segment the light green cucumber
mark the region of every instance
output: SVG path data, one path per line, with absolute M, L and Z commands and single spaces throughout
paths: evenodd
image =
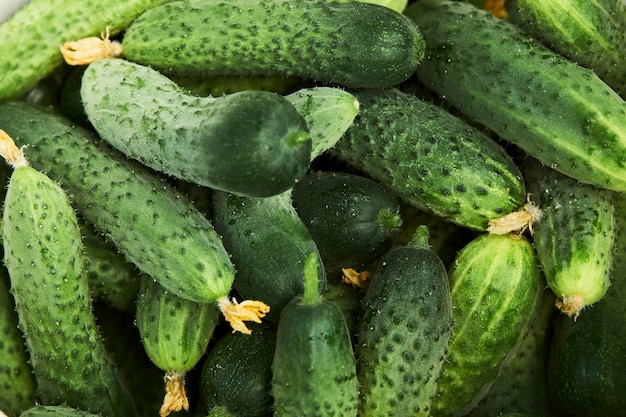
M 428 248 L 428 230 L 423 226 L 416 230 L 416 237 L 409 245 L 395 248 L 383 256 L 362 301 L 363 313 L 359 326 L 356 354 L 358 362 L 358 376 L 361 388 L 360 417 L 390 416 L 422 416 L 427 417 L 431 415 L 431 405 L 445 357 L 453 323 L 453 311 L 446 271 L 441 259 Z
M 576 319 L 585 307 L 593 304 L 603 298 L 610 285 L 617 227 L 614 195 L 612 191 L 581 183 L 539 163 L 534 159 L 529 159 L 523 165 L 529 190 L 542 213 L 541 217 L 533 226 L 533 243 L 548 284 L 558 299 L 556 304 L 562 312 Z
M 199 303 L 184 299 L 168 291 L 150 277 L 143 275 L 137 299 L 136 324 L 140 334 L 141 341 L 148 356 L 155 365 L 165 372 L 165 395 L 159 414 L 164 417 L 175 411 L 189 410 L 189 403 L 185 388 L 185 374 L 196 366 L 205 352 L 219 318 L 220 311 L 214 303 Z
M 35 405 L 36 399 L 36 383 L 29 360 L 29 354 L 26 348 L 23 334 L 18 327 L 18 318 L 13 297 L 10 292 L 10 280 L 7 269 L 2 265 L 0 269 L 0 409 L 9 417 L 16 417 L 23 411 Z
M 517 0 L 522 28 L 536 37 L 547 46 L 579 64 L 591 69 L 622 96 L 626 93 L 626 72 L 623 68 L 623 58 L 626 53 L 626 9 L 622 0 L 566 0 L 552 1 L 530 0 Z
M 219 2 L 193 1 L 173 1 L 144 13 L 128 27 L 122 43 L 124 57 L 128 60 L 150 66 L 166 74 L 189 75 L 270 75 L 296 76 L 321 83 L 330 83 L 353 87 L 380 87 L 394 85 L 407 79 L 414 71 L 423 55 L 424 45 L 417 26 L 402 14 L 382 6 L 359 2 L 341 3 L 324 0 L 228 0 Z
M 344 136 L 332 149 L 332 153 L 379 182 L 392 188 L 405 200 L 419 208 L 466 227 L 479 230 L 485 230 L 490 219 L 498 218 L 520 207 L 525 199 L 525 186 L 518 168 L 502 147 L 484 134 L 437 106 L 423 101 L 417 97 L 394 88 L 384 89 L 371 89 L 355 91 L 355 95 L 362 105 L 362 109 Z
M 288 190 L 305 173 L 309 165 L 311 150 L 311 142 L 306 121 L 288 100 L 275 93 L 264 91 L 243 91 L 217 97 L 197 97 L 189 95 L 180 87 L 154 69 L 120 59 L 103 59 L 90 64 L 82 77 L 81 96 L 87 116 L 99 136 L 126 155 L 156 170 L 181 179 L 239 195 L 266 197 Z
M 164 3 L 169 0 L 144 0 L 114 1 L 85 0 L 78 2 L 71 0 L 32 0 L 18 11 L 8 20 L 0 25 L 0 48 L 4 51 L 0 59 L 0 71 L 3 75 L 0 81 L 0 102 L 18 98 L 34 87 L 37 82 L 51 73 L 63 64 L 63 58 L 58 47 L 65 42 L 92 36 L 99 37 L 108 26 L 110 35 L 115 35 L 124 29 L 139 15 L 148 9 Z
M 449 103 L 474 121 L 493 131 L 502 139 L 510 142 L 554 169 L 583 182 L 618 191 L 626 191 L 626 102 L 593 72 L 548 49 L 518 27 L 474 6 L 469 2 L 446 0 L 420 0 L 410 5 L 404 13 L 418 24 L 427 44 L 427 52 L 417 71 L 418 78 L 429 88 L 445 98 Z
M 198 302 L 214 302 L 229 295 L 234 277 L 234 268 L 220 238 L 207 218 L 196 209 L 193 204 L 164 181 L 139 164 L 129 160 L 100 141 L 91 133 L 72 124 L 68 119 L 48 110 L 19 102 L 0 104 L 0 125 L 21 145 L 28 144 L 31 164 L 62 184 L 68 191 L 78 211 L 126 257 L 142 271 L 158 281 L 171 292 Z
M 501 366 L 525 334 L 537 311 L 545 286 L 545 282 L 539 271 L 537 256 L 530 242 L 522 236 L 482 234 L 466 245 L 459 253 L 453 265 L 448 272 L 454 316 L 454 324 L 448 346 L 447 356 L 437 383 L 437 391 L 431 407 L 431 417 L 460 417 L 469 412 L 486 393 L 497 377 Z
M 118 370 L 105 350 L 92 310 L 89 286 L 84 273 L 83 245 L 75 213 L 64 190 L 46 175 L 29 166 L 23 154 L 7 135 L 2 135 L 3 155 L 14 168 L 8 187 L 3 208 L 3 229 L 4 261 L 8 270 L 20 328 L 24 335 L 36 382 L 38 402 L 45 405 L 63 404 L 112 417 L 133 416 L 134 407 L 129 395 L 118 376 Z
M 106 417 L 100 414 L 95 414 L 83 411 L 79 409 L 71 407 L 62 403 L 61 405 L 36 405 L 32 407 L 20 414 L 20 417 Z

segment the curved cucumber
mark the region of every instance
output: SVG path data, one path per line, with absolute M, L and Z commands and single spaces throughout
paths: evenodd
M 133 414 L 134 406 L 126 389 L 118 378 L 118 371 L 105 350 L 93 313 L 88 283 L 84 274 L 83 248 L 76 215 L 64 190 L 47 176 L 28 165 L 20 151 L 5 134 L 2 138 L 3 156 L 15 167 L 9 183 L 3 209 L 3 229 L 4 261 L 8 269 L 20 328 L 24 335 L 37 385 L 37 397 L 41 404 L 53 405 L 63 402 L 70 406 L 110 416 L 126 417 Z M 8 154 L 3 151 L 12 148 Z
M 278 94 L 264 91 L 244 91 L 217 97 L 197 97 L 189 95 L 177 85 L 154 69 L 120 59 L 103 59 L 90 64 L 82 77 L 81 96 L 87 116 L 100 137 L 125 154 L 156 170 L 197 184 L 245 196 L 266 197 L 288 190 L 306 171 L 310 162 L 311 142 L 306 122 L 290 102 Z
M 423 55 L 424 45 L 416 24 L 401 14 L 381 6 L 358 2 L 340 3 L 323 0 L 228 0 L 219 2 L 174 1 L 148 11 L 135 20 L 125 33 L 123 41 L 123 54 L 128 60 L 147 65 L 167 74 L 192 75 L 218 74 L 241 75 L 273 75 L 296 76 L 324 83 L 334 83 L 352 87 L 378 87 L 394 85 L 407 79 L 414 71 Z
M 408 7 L 405 13 L 418 24 L 427 44 L 426 56 L 417 69 L 418 78 L 428 87 L 445 97 L 448 102 L 475 121 L 497 133 L 501 139 L 514 143 L 527 153 L 556 170 L 583 182 L 618 191 L 626 191 L 626 106 L 622 98 L 595 74 L 545 47 L 513 24 L 496 18 L 488 12 L 474 7 L 471 3 L 448 0 L 421 0 Z
M 452 329 L 452 306 L 446 271 L 440 258 L 425 246 L 428 242 L 416 241 L 414 245 L 395 248 L 382 258 L 363 299 L 363 315 L 359 323 L 358 340 L 356 353 L 358 361 L 358 375 L 361 387 L 360 417 L 386 416 L 429 416 L 431 404 L 442 367 Z M 422 233 L 421 227 L 417 233 Z
M 448 351 L 441 375 L 437 383 L 437 391 L 431 410 L 432 417 L 447 416 L 462 416 L 469 412 L 484 395 L 497 376 L 501 366 L 525 334 L 538 308 L 545 285 L 539 270 L 537 257 L 531 243 L 522 236 L 483 234 L 474 239 L 461 250 L 449 272 L 449 277 L 454 315 L 454 324 L 448 346 Z
M 331 152 L 381 183 L 393 189 L 408 202 L 420 208 L 472 229 L 485 230 L 490 219 L 497 218 L 516 210 L 524 203 L 525 189 L 519 170 L 502 148 L 490 138 L 453 116 L 444 109 L 423 101 L 416 96 L 392 88 L 379 90 L 375 89 L 356 91 L 355 94 L 362 105 L 362 109 L 352 125 Z

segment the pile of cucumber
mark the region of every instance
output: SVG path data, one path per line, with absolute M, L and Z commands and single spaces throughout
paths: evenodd
M 2 264 L 0 268 L 0 416 L 189 417 L 626 417 L 626 226 L 626 7 L 621 0 L 504 1 L 400 0 L 33 0 L 0 25 L 0 140 Z

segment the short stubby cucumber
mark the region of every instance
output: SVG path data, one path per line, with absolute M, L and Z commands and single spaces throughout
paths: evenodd
M 547 48 L 517 27 L 475 7 L 471 3 L 448 0 L 421 0 L 409 6 L 404 13 L 417 22 L 426 41 L 427 51 L 417 70 L 417 76 L 426 86 L 445 98 L 450 104 L 476 122 L 495 132 L 501 139 L 513 143 L 530 155 L 556 170 L 583 182 L 618 191 L 626 191 L 626 102 L 592 71 L 582 67 Z
M 581 183 L 539 163 L 536 159 L 529 159 L 521 165 L 527 179 L 528 187 L 542 213 L 541 217 L 533 227 L 533 243 L 548 284 L 558 299 L 556 305 L 564 313 L 576 319 L 584 308 L 600 300 L 606 293 L 610 284 L 617 225 L 614 198 L 614 192 L 591 185 Z
M 156 170 L 193 183 L 242 195 L 257 197 L 267 197 L 288 190 L 307 171 L 311 153 L 311 141 L 306 121 L 288 100 L 275 93 L 264 91 L 243 91 L 216 97 L 197 97 L 189 95 L 180 87 L 154 69 L 117 58 L 96 61 L 89 65 L 82 78 L 81 97 L 87 117 L 100 137 L 125 154 Z
M 379 182 L 392 188 L 405 200 L 418 207 L 466 227 L 479 230 L 486 230 L 489 219 L 498 218 L 516 209 L 523 204 L 525 197 L 525 186 L 518 168 L 500 145 L 440 107 L 426 102 L 417 97 L 394 88 L 353 91 L 363 107 L 353 124 L 331 152 Z
M 221 2 L 191 1 L 175 1 L 153 9 L 143 14 L 130 25 L 123 38 L 123 56 L 128 60 L 148 65 L 166 74 L 197 75 L 273 75 L 296 76 L 324 83 L 332 83 L 352 87 L 381 87 L 395 85 L 407 79 L 414 71 L 423 55 L 424 43 L 417 26 L 405 16 L 382 6 L 358 2 L 340 3 L 323 0 L 226 0 Z
M 165 3 L 170 0 L 139 0 L 115 1 L 85 0 L 78 2 L 71 0 L 34 0 L 19 10 L 8 20 L 0 25 L 0 48 L 4 51 L 0 59 L 0 71 L 3 75 L 0 81 L 0 102 L 18 98 L 34 87 L 37 82 L 47 76 L 63 64 L 63 58 L 59 51 L 59 45 L 74 39 L 101 35 L 107 27 L 110 35 L 116 34 L 124 29 L 139 15 L 148 9 Z
M 441 375 L 437 382 L 437 392 L 432 405 L 431 415 L 435 417 L 464 416 L 483 397 L 498 375 L 501 366 L 525 334 L 537 311 L 545 286 L 545 281 L 540 273 L 536 254 L 530 242 L 522 236 L 508 235 L 482 234 L 463 247 L 448 272 L 454 315 L 454 324 L 448 346 L 448 351 Z
M 184 299 L 168 291 L 150 277 L 143 275 L 137 299 L 136 324 L 141 337 L 141 341 L 148 356 L 155 365 L 165 372 L 165 395 L 159 414 L 164 417 L 175 411 L 189 410 L 189 403 L 185 388 L 185 374 L 197 365 L 205 352 L 219 318 L 219 308 L 213 303 L 199 303 Z
M 358 362 L 358 376 L 361 388 L 360 417 L 393 416 L 430 416 L 430 409 L 438 380 L 446 354 L 453 323 L 453 312 L 446 270 L 440 258 L 427 247 L 428 235 L 426 227 L 421 225 L 416 232 L 416 238 L 409 245 L 395 248 L 382 258 L 363 299 L 363 314 L 359 324 L 356 353 Z
M 84 273 L 84 262 L 81 236 L 75 212 L 64 190 L 46 175 L 29 166 L 22 152 L 4 132 L 0 132 L 0 147 L 2 155 L 14 168 L 4 201 L 2 233 L 4 250 L 4 261 L 8 269 L 20 328 L 24 335 L 37 387 L 37 399 L 41 404 L 52 405 L 63 402 L 70 406 L 114 417 L 125 417 L 133 414 L 134 405 L 124 385 L 118 376 L 118 371 L 105 349 L 92 309 L 89 286 Z

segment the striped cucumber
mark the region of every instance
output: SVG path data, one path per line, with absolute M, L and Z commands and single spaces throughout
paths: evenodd
M 146 168 L 126 158 L 100 141 L 88 131 L 74 125 L 67 119 L 51 111 L 20 102 L 0 103 L 0 123 L 10 135 L 22 144 L 28 144 L 32 166 L 44 171 L 67 188 L 78 210 L 100 233 L 104 234 L 127 259 L 170 291 L 184 298 L 199 302 L 218 302 L 228 320 L 237 327 L 241 324 L 239 312 L 250 314 L 255 310 L 262 316 L 267 307 L 252 301 L 240 306 L 228 299 L 234 278 L 234 268 L 219 236 L 208 219 L 195 208 L 191 202 Z
M 4 52 L 0 58 L 0 71 L 3 75 L 0 81 L 0 102 L 18 98 L 34 87 L 37 82 L 51 73 L 63 63 L 63 58 L 59 52 L 59 45 L 71 40 L 100 35 L 108 26 L 110 35 L 116 34 L 124 29 L 139 15 L 148 9 L 164 3 L 170 0 L 141 0 L 113 1 L 85 0 L 81 1 L 67 0 L 34 0 L 19 10 L 8 20 L 0 25 L 0 47 Z
M 126 417 L 133 414 L 133 405 L 128 392 L 119 379 L 117 370 L 104 348 L 92 310 L 89 288 L 84 272 L 84 262 L 81 236 L 75 213 L 64 190 L 46 175 L 29 166 L 22 152 L 4 132 L 0 132 L 2 156 L 14 167 L 3 206 L 3 229 L 4 261 L 9 272 L 20 328 L 24 335 L 37 385 L 37 397 L 41 404 L 54 405 L 63 402 L 73 407 L 110 416 Z
M 168 75 L 272 75 L 295 76 L 321 83 L 339 84 L 350 87 L 383 87 L 397 84 L 407 79 L 414 71 L 423 55 L 424 45 L 417 26 L 402 14 L 382 6 L 359 2 L 341 3 L 324 0 L 226 0 L 219 2 L 193 1 L 172 1 L 143 13 L 125 32 L 122 44 L 123 56 L 128 60 L 149 66 Z
M 577 181 L 541 164 L 536 159 L 527 159 L 522 166 L 527 179 L 528 189 L 535 197 L 542 212 L 541 219 L 534 224 L 533 243 L 548 284 L 558 299 L 556 305 L 564 313 L 576 319 L 584 308 L 598 301 L 605 295 L 610 284 L 610 271 L 612 266 L 616 232 L 616 215 L 613 192 Z
M 360 417 L 390 416 L 430 416 L 433 397 L 444 360 L 452 328 L 452 305 L 446 271 L 440 258 L 427 247 L 428 231 L 423 225 L 417 229 L 415 238 L 409 246 L 395 248 L 382 258 L 363 299 L 363 315 L 359 323 L 358 340 L 356 351 L 358 362 L 358 376 L 361 387 Z
M 431 408 L 432 417 L 462 416 L 469 412 L 484 395 L 497 377 L 499 369 L 527 331 L 537 310 L 544 290 L 545 282 L 539 271 L 537 256 L 530 242 L 522 236 L 509 235 L 482 234 L 466 245 L 459 253 L 449 272 L 449 278 L 454 316 L 454 324 L 448 346 L 448 351 L 441 375 L 437 383 L 437 392 Z
M 445 97 L 447 101 L 474 121 L 483 125 L 550 167 L 582 182 L 619 191 L 626 191 L 626 102 L 594 73 L 548 49 L 517 27 L 465 2 L 446 0 L 421 0 L 408 7 L 405 13 L 417 23 L 426 40 L 427 53 L 417 70 L 418 78 L 428 87 Z
M 306 259 L 304 265 L 304 291 L 302 295 L 295 297 L 282 311 L 278 325 L 276 344 L 272 365 L 272 395 L 274 399 L 274 417 L 287 417 L 340 416 L 344 417 L 357 416 L 357 408 L 359 400 L 359 384 L 356 373 L 356 362 L 348 329 L 344 318 L 338 307 L 321 296 L 318 286 L 318 255 L 312 252 Z
M 217 97 L 193 97 L 169 79 L 152 68 L 120 59 L 103 59 L 90 64 L 82 77 L 81 96 L 87 116 L 100 137 L 125 154 L 156 170 L 190 182 L 240 195 L 255 197 L 267 197 L 287 190 L 304 175 L 309 165 L 311 150 L 311 142 L 306 121 L 288 100 L 275 93 L 263 91 L 243 91 Z
M 483 134 L 441 108 L 394 88 L 361 90 L 354 92 L 363 108 L 343 137 L 331 152 L 379 182 L 393 189 L 408 202 L 420 208 L 472 229 L 485 230 L 490 219 L 498 218 L 516 209 L 524 203 L 525 187 L 519 170 L 501 146 Z
M 168 291 L 150 277 L 143 275 L 137 299 L 136 324 L 140 334 L 141 341 L 148 356 L 155 365 L 165 372 L 165 396 L 158 415 L 164 417 L 175 411 L 189 410 L 189 403 L 185 388 L 185 374 L 196 366 L 205 352 L 219 318 L 219 311 L 215 303 L 199 303 L 184 299 Z

